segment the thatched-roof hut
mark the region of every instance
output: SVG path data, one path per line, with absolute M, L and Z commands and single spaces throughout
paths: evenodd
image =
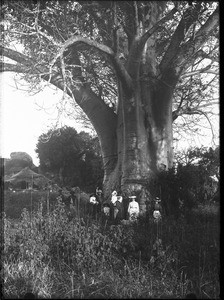
M 9 182 L 13 184 L 16 184 L 22 182 L 26 182 L 26 184 L 31 185 L 36 184 L 34 185 L 41 186 L 42 186 L 49 182 L 49 179 L 44 176 L 44 175 L 36 173 L 33 171 L 28 167 L 26 167 L 19 172 L 15 174 L 10 177 L 5 179 L 5 182 Z

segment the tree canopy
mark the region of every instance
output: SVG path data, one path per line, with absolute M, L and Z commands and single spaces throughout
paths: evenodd
M 46 133 L 42 134 L 38 139 L 36 151 L 40 160 L 40 167 L 44 174 L 52 175 L 55 181 L 61 185 L 74 186 L 78 186 L 82 188 L 96 188 L 94 187 L 102 183 L 102 162 L 99 149 L 99 143 L 97 138 L 92 138 L 87 132 L 80 132 L 79 135 L 74 128 L 66 126 L 57 130 L 50 130 Z
M 70 95 L 75 92 L 70 89 L 71 82 L 76 88 L 85 83 L 107 105 L 116 112 L 118 101 L 116 71 L 128 82 L 123 64 L 127 62 L 129 51 L 134 39 L 136 31 L 141 31 L 145 39 L 154 34 L 156 38 L 153 53 L 154 62 L 151 67 L 154 72 L 157 64 L 162 71 L 168 64 L 181 65 L 178 71 L 181 76 L 175 91 L 173 110 L 174 129 L 177 138 L 181 139 L 181 132 L 198 131 L 198 125 L 203 117 L 211 127 L 213 123 L 209 121 L 212 115 L 212 105 L 218 103 L 217 95 L 218 89 L 219 36 L 217 19 L 218 13 L 218 2 L 176 1 L 158 2 L 154 12 L 152 1 L 39 1 L 5 1 L 2 7 L 2 13 L 5 20 L 1 23 L 4 42 L 1 48 L 3 55 L 18 63 L 16 64 L 5 63 L 2 70 L 24 73 L 24 77 L 34 86 L 38 87 L 37 80 L 44 79 L 52 83 Z M 18 43 L 22 44 L 25 56 L 7 47 Z M 161 80 L 158 70 L 155 75 L 151 71 L 152 80 Z M 53 77 L 60 74 L 62 81 Z M 199 47 L 200 40 L 203 39 L 203 47 Z M 161 21 L 156 20 L 160 14 Z M 79 98 L 76 94 L 75 101 Z M 154 20 L 150 20 L 154 14 Z
M 128 194 L 133 190 L 142 192 L 155 173 L 159 171 L 162 164 L 171 169 L 173 162 L 173 123 L 178 125 L 178 120 L 182 120 L 181 127 L 184 131 L 195 129 L 195 125 L 203 116 L 211 126 L 212 105 L 218 102 L 215 95 L 218 86 L 219 32 L 219 6 L 217 2 L 185 1 L 32 1 L 6 1 L 3 6 L 4 20 L 2 24 L 4 42 L 1 47 L 3 57 L 9 58 L 2 63 L 2 71 L 11 71 L 23 74 L 34 88 L 38 88 L 38 83 L 44 82 L 54 85 L 63 91 L 64 95 L 62 102 L 70 101 L 71 105 L 78 105 L 91 122 L 99 138 L 104 168 L 104 185 L 109 194 L 111 189 L 122 187 L 123 192 Z M 189 127 L 189 120 L 194 121 L 194 125 Z M 19 42 L 23 47 L 14 49 Z M 145 198 L 145 190 L 140 198 Z

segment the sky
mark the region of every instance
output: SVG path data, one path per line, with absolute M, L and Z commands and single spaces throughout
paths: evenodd
M 57 117 L 57 111 L 55 105 L 62 97 L 62 92 L 47 87 L 41 92 L 35 95 L 31 96 L 26 92 L 19 89 L 13 78 L 16 75 L 12 73 L 0 73 L 0 87 L 1 85 L 0 98 L 0 156 L 6 158 L 10 158 L 10 153 L 22 151 L 28 153 L 32 158 L 35 165 L 39 165 L 39 160 L 35 151 L 38 138 L 42 133 L 46 133 L 51 127 Z M 80 126 L 74 122 L 76 120 L 62 119 L 60 127 L 64 125 L 75 127 L 79 133 L 80 130 Z M 28 88 L 24 86 L 23 89 Z M 39 107 L 43 107 L 47 109 L 44 109 Z
M 39 160 L 35 151 L 38 138 L 42 133 L 46 133 L 52 126 L 54 124 L 57 117 L 56 103 L 62 98 L 62 91 L 57 91 L 53 88 L 45 87 L 43 91 L 31 96 L 26 91 L 22 91 L 21 88 L 26 89 L 28 88 L 25 86 L 18 86 L 14 79 L 15 74 L 11 73 L 0 73 L 0 87 L 1 85 L 0 95 L 0 156 L 6 158 L 10 158 L 10 153 L 22 151 L 27 153 L 33 158 L 33 162 L 37 167 L 39 164 Z M 211 131 L 205 129 L 205 136 L 203 137 L 194 136 L 186 137 L 175 145 L 175 150 L 186 149 L 190 146 L 199 146 L 203 145 L 207 147 L 212 146 L 212 138 Z M 65 125 L 74 127 L 79 133 L 82 129 L 79 124 L 74 120 L 63 117 L 62 116 L 59 128 Z M 215 117 L 216 127 L 219 126 L 219 118 Z M 205 121 L 205 127 L 208 127 Z

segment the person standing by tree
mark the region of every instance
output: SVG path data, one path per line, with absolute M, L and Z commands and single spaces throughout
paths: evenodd
M 98 187 L 96 189 L 96 196 L 97 200 L 101 205 L 103 202 L 103 194 L 102 190 Z
M 192 2 L 182 1 L 93 1 L 44 1 L 40 10 L 40 1 L 8 1 L 4 3 L 4 15 L 6 19 L 4 34 L 5 43 L 1 46 L 2 56 L 1 71 L 22 73 L 30 79 L 31 84 L 40 80 L 55 86 L 69 96 L 74 108 L 78 106 L 85 114 L 93 126 L 99 138 L 104 168 L 103 190 L 106 198 L 110 197 L 111 189 L 122 188 L 122 195 L 131 195 L 132 191 L 139 194 L 139 202 L 141 213 L 145 213 L 145 202 L 148 198 L 153 205 L 153 183 L 162 163 L 168 171 L 173 165 L 173 123 L 182 117 L 193 116 L 205 117 L 209 122 L 209 107 L 218 101 L 212 96 L 212 89 L 205 76 L 210 73 L 215 81 L 215 90 L 218 86 L 219 40 L 219 3 L 215 1 L 196 1 Z M 21 53 L 13 48 L 14 42 L 23 43 Z M 66 177 L 65 166 L 57 171 L 64 181 Z M 64 107 L 68 97 L 63 96 L 60 107 Z M 10 63 L 4 57 L 14 61 Z
M 154 209 L 153 213 L 154 221 L 156 222 L 160 221 L 162 216 L 161 217 L 161 212 L 162 208 L 160 204 L 161 201 L 158 196 L 157 198 L 156 196 L 155 201 Z
M 124 217 L 123 201 L 123 197 L 121 196 L 117 196 L 117 201 L 115 202 L 115 206 L 116 214 L 115 219 L 116 223 L 120 223 L 120 222 Z
M 137 220 L 137 219 L 139 215 L 139 205 L 137 201 L 136 200 L 136 195 L 135 197 L 134 195 L 129 197 L 131 200 L 130 204 L 129 202 L 128 210 L 129 220 L 133 221 Z

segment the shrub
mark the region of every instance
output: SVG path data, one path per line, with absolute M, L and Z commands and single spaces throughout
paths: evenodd
M 15 193 L 11 191 L 5 191 L 4 194 L 4 211 L 7 217 L 8 218 L 15 219 L 19 219 L 21 215 L 23 209 L 25 208 L 30 212 L 32 211 L 36 211 L 42 202 L 44 213 L 47 209 L 47 191 L 37 191 L 27 190 L 23 190 L 21 191 L 16 191 Z M 56 201 L 55 200 L 58 194 L 59 193 L 53 192 L 49 194 L 49 204 L 52 209 Z
M 4 292 L 5 296 L 22 295 L 28 290 L 39 293 L 39 297 L 46 298 L 52 297 L 67 298 L 140 298 L 159 297 L 163 294 L 183 298 L 186 293 L 195 289 L 202 298 L 207 294 L 211 298 L 216 298 L 219 294 L 219 225 L 217 217 L 210 218 L 205 222 L 198 216 L 199 212 L 193 214 L 189 224 L 185 219 L 163 218 L 162 222 L 154 223 L 151 219 L 147 222 L 142 218 L 136 223 L 129 225 L 119 225 L 103 226 L 90 218 L 85 221 L 81 218 L 69 218 L 67 209 L 59 196 L 49 213 L 40 205 L 38 210 L 31 213 L 26 209 L 24 209 L 19 220 L 13 220 L 3 216 L 5 230 L 4 253 L 3 265 L 5 278 Z

